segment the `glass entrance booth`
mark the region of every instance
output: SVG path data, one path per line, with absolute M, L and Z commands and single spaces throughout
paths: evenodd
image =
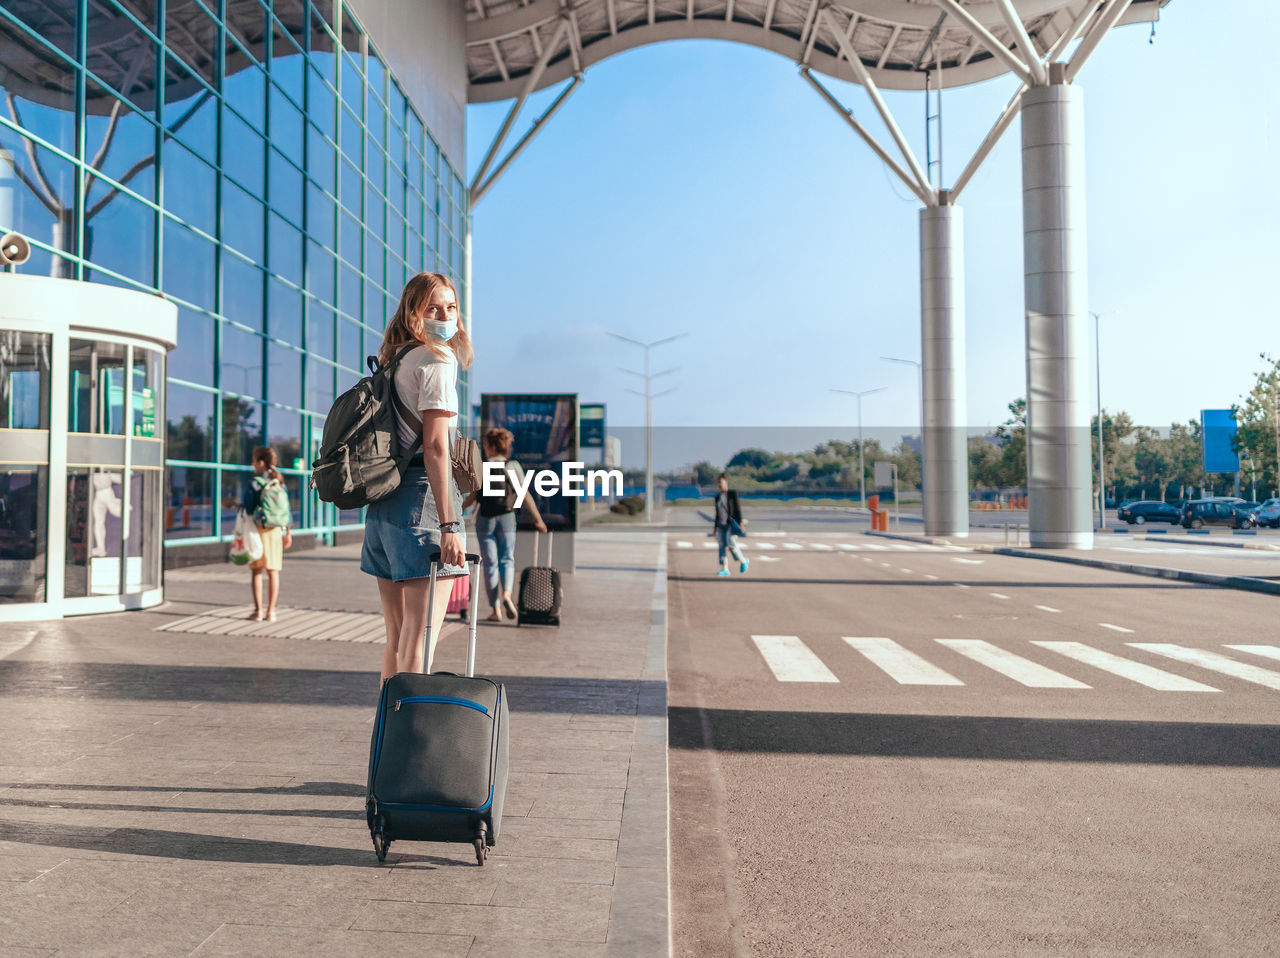
M 147 608 L 163 601 L 162 571 L 165 353 L 176 344 L 177 307 L 157 296 L 96 283 L 0 272 L 0 621 L 47 619 L 79 614 Z

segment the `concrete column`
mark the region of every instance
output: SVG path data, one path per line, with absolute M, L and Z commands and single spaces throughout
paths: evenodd
M 1050 85 L 1030 88 L 1022 97 L 1023 188 L 1027 390 L 1027 457 L 1031 547 L 1039 548 L 1093 548 L 1089 414 L 1084 394 L 1088 383 L 1088 302 L 1082 90 L 1064 82 L 1062 63 L 1050 64 Z
M 964 306 L 963 225 L 962 209 L 947 203 L 943 192 L 943 205 L 920 210 L 923 427 L 923 505 L 926 536 L 967 536 L 969 531 L 967 447 Z

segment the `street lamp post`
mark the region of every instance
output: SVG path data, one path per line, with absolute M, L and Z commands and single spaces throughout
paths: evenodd
M 675 372 L 675 367 L 655 374 L 650 374 L 650 350 L 658 346 L 666 344 L 689 335 L 684 333 L 647 343 L 635 340 L 609 331 L 608 335 L 619 340 L 644 349 L 644 369 L 642 373 L 620 368 L 620 371 L 642 378 L 644 382 L 644 391 L 628 390 L 634 394 L 642 396 L 645 400 L 645 523 L 652 522 L 653 481 L 651 431 L 651 401 L 672 391 L 668 390 L 655 394 L 651 391 L 651 380 Z
M 864 509 L 866 504 L 865 489 L 865 471 L 863 457 L 862 400 L 863 396 L 883 391 L 888 387 L 877 387 L 867 390 L 855 391 L 832 388 L 833 392 L 855 396 L 858 401 L 858 446 L 860 505 Z
M 1098 527 L 1101 532 L 1105 527 L 1105 516 L 1104 455 L 1100 373 L 1100 326 L 1099 322 L 1102 315 L 1113 314 L 1119 310 L 1113 310 L 1102 313 L 1090 310 L 1090 313 L 1095 321 L 1095 356 L 1096 370 L 1095 374 L 1097 393 L 1097 432 L 1098 454 L 1098 480 L 1099 484 L 1098 497 Z
M 900 364 L 911 365 L 915 367 L 917 371 L 918 398 L 920 419 L 921 439 L 923 444 L 924 418 L 922 362 L 910 359 L 882 356 L 882 360 Z

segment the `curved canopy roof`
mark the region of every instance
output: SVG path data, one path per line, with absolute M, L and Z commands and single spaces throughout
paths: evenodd
M 676 39 L 722 39 L 768 49 L 822 73 L 856 83 L 856 75 L 842 55 L 842 45 L 854 50 L 876 85 L 890 89 L 923 89 L 927 73 L 941 66 L 946 87 L 976 82 L 1007 72 L 1008 66 L 964 23 L 942 6 L 960 6 L 1009 50 L 1019 42 L 999 3 L 991 0 L 832 0 L 605 0 L 468 0 L 467 64 L 469 102 L 486 102 L 519 97 L 533 76 L 535 90 L 560 82 L 611 56 L 642 45 Z M 1083 15 L 1107 6 L 1099 0 L 1014 0 L 1018 18 L 1041 55 Z M 1168 0 L 1133 0 L 1119 23 L 1154 21 Z

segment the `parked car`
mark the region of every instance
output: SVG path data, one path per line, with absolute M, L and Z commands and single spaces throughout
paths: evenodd
M 1153 500 L 1141 500 L 1123 503 L 1117 511 L 1117 519 L 1124 521 L 1131 525 L 1140 525 L 1153 521 L 1159 521 L 1177 525 L 1181 520 L 1181 511 L 1174 504 Z
M 1235 497 L 1219 497 L 1190 501 L 1184 507 L 1180 523 L 1187 529 L 1198 529 L 1206 525 L 1223 525 L 1238 529 L 1252 527 L 1253 521 L 1250 512 L 1239 509 L 1246 501 Z
M 1254 518 L 1258 525 L 1274 528 L 1280 528 L 1280 498 L 1272 498 L 1264 501 L 1254 513 Z

